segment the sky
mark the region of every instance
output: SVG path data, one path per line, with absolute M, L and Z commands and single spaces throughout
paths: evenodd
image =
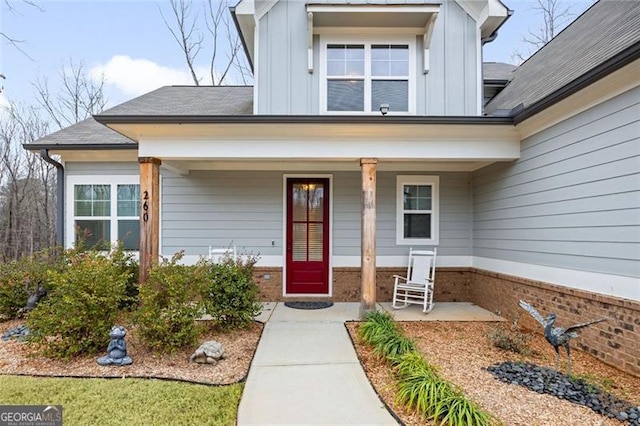
M 161 9 L 166 17 L 170 12 L 167 0 L 144 0 L 60 1 L 34 0 L 39 7 L 30 6 L 22 0 L 7 0 L 14 10 L 8 10 L 5 0 L 0 0 L 0 30 L 15 39 L 24 41 L 18 44 L 24 53 L 12 46 L 3 39 L 0 48 L 0 72 L 7 78 L 0 81 L 4 88 L 0 96 L 0 106 L 9 100 L 27 105 L 34 103 L 34 81 L 45 78 L 55 92 L 61 68 L 72 62 L 77 66 L 81 64 L 90 76 L 104 75 L 106 79 L 105 93 L 110 107 L 164 85 L 192 83 L 180 50 L 166 27 L 160 14 Z M 542 18 L 531 10 L 532 0 L 502 0 L 515 13 L 500 29 L 498 38 L 484 47 L 484 61 L 512 63 L 512 55 L 515 50 L 526 51 L 527 47 L 521 43 L 522 35 L 539 27 Z M 570 5 L 577 16 L 592 4 L 594 0 L 563 0 L 566 5 Z M 202 1 L 194 0 L 195 6 L 201 8 Z

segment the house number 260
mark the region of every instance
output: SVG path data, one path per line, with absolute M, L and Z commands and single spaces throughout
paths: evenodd
M 143 205 L 143 212 L 144 210 L 143 217 L 143 222 L 148 222 L 149 216 L 148 209 L 149 211 L 148 199 L 149 201 L 149 195 L 148 191 L 144 191 L 144 195 L 143 200 L 144 200 Z

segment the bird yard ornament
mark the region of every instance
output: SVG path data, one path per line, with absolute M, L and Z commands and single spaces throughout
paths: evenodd
M 556 353 L 556 363 L 555 367 L 557 372 L 559 365 L 559 347 L 563 345 L 566 350 L 568 361 L 568 366 L 567 375 L 571 375 L 571 364 L 569 340 L 578 336 L 579 332 L 583 329 L 591 325 L 608 320 L 609 318 L 603 318 L 583 323 L 577 324 L 567 328 L 555 327 L 556 314 L 550 313 L 546 319 L 532 306 L 523 300 L 520 300 L 518 305 L 524 309 L 544 327 L 544 336 L 548 342 L 552 345 Z

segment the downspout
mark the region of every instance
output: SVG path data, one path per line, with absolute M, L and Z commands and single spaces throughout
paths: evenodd
M 56 207 L 56 222 L 55 226 L 56 232 L 56 242 L 60 247 L 64 247 L 64 203 L 65 194 L 64 187 L 64 166 L 49 156 L 49 150 L 45 148 L 41 148 L 40 153 L 43 160 L 57 168 L 57 174 Z

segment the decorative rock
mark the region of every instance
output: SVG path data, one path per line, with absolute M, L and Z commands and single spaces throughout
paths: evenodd
M 111 330 L 110 335 L 111 341 L 110 341 L 107 349 L 108 355 L 100 358 L 96 361 L 102 366 L 113 365 L 119 365 L 119 366 L 132 364 L 132 359 L 127 355 L 126 344 L 124 338 L 126 335 L 126 331 L 124 327 L 120 326 L 114 326 Z
M 222 345 L 218 342 L 214 341 L 206 341 L 198 348 L 190 358 L 192 362 L 207 364 L 211 364 L 215 365 L 220 359 L 224 358 L 224 349 Z
M 491 366 L 486 369 L 497 379 L 508 383 L 520 385 L 539 393 L 546 393 L 579 405 L 584 405 L 604 416 L 617 419 L 633 426 L 640 426 L 638 419 L 640 415 L 640 407 L 634 407 L 628 402 L 617 398 L 587 383 L 580 379 L 575 379 L 551 369 L 544 367 L 539 367 L 532 364 L 522 363 L 505 362 Z
M 10 329 L 2 335 L 2 340 L 7 341 L 13 338 L 20 340 L 25 340 L 27 336 L 28 336 L 30 332 L 26 325 L 20 325 Z

